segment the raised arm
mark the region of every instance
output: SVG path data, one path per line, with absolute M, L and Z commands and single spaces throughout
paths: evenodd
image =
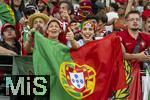
M 68 28 L 69 32 L 67 32 L 66 37 L 66 38 L 71 44 L 71 48 L 76 49 L 79 47 L 76 40 L 74 38 L 74 34 L 71 29 L 72 28 Z
M 32 29 L 27 33 L 29 34 L 28 37 L 27 41 L 25 41 L 24 47 L 28 53 L 32 53 L 33 49 L 32 45 L 33 43 L 33 38 L 32 31 L 34 31 L 34 29 Z
M 134 2 L 134 0 L 128 0 L 128 3 L 126 8 L 125 15 L 125 17 L 128 13 L 129 12 L 132 10 L 132 6 Z

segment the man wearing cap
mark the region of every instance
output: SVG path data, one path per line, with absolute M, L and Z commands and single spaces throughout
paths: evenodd
M 46 26 L 50 18 L 50 16 L 49 18 L 46 14 L 40 13 L 34 13 L 33 15 L 29 16 L 29 25 L 31 30 L 30 30 L 28 34 L 29 34 L 27 41 L 25 42 L 25 46 L 24 46 L 28 53 L 31 52 L 32 52 L 32 48 L 33 38 L 31 32 L 36 31 L 37 31 L 42 34 L 45 35 Z

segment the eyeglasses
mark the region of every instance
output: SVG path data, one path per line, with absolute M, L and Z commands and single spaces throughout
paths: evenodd
M 136 21 L 140 21 L 142 19 L 138 18 L 130 18 L 132 19 L 128 19 L 127 21 L 132 21 L 130 22 Z

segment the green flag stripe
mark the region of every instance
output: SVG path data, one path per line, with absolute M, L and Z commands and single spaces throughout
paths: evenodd
M 69 53 L 69 48 L 66 47 L 66 46 L 55 41 L 52 41 L 44 38 L 41 34 L 37 33 L 35 33 L 35 41 L 33 57 L 39 59 L 33 59 L 34 69 L 35 74 L 40 75 L 46 75 L 44 74 L 50 75 L 50 92 L 51 90 L 50 96 L 50 100 L 76 100 L 68 94 L 63 88 L 60 82 L 59 77 L 59 68 L 61 64 L 65 61 L 69 61 L 72 62 L 72 60 Z M 61 53 L 61 55 L 58 55 L 58 52 Z M 52 44 L 54 45 L 51 45 Z

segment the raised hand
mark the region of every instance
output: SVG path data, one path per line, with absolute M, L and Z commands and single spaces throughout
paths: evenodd
M 24 17 L 22 17 L 19 22 L 23 27 L 24 27 L 28 25 L 28 19 Z
M 74 40 L 74 34 L 70 27 L 68 27 L 68 31 L 66 35 L 66 39 L 70 41 Z
M 66 20 L 64 21 L 70 22 L 71 21 L 70 16 L 68 12 L 69 11 L 63 11 L 61 17 L 62 15 L 63 20 Z
M 28 37 L 27 41 L 31 43 L 33 40 L 33 32 L 37 29 L 33 28 L 29 30 L 31 31 L 28 32 Z

